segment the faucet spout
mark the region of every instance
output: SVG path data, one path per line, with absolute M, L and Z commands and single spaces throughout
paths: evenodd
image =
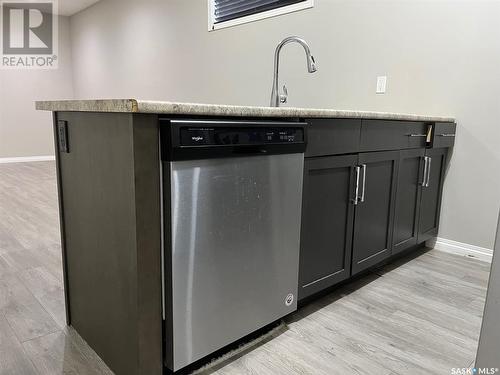
M 309 73 L 313 73 L 317 71 L 316 61 L 311 53 L 310 48 L 307 42 L 303 39 L 299 37 L 295 36 L 290 36 L 281 41 L 278 45 L 275 51 L 274 62 L 274 74 L 272 91 L 271 96 L 271 100 L 270 107 L 279 107 L 280 103 L 286 103 L 287 99 L 287 95 L 279 95 L 279 70 L 280 54 L 282 49 L 286 44 L 293 43 L 298 43 L 303 47 L 306 54 L 307 64 L 307 69 Z

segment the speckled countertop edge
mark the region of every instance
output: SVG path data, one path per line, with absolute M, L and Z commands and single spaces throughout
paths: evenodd
M 207 104 L 153 101 L 130 99 L 104 99 L 100 100 L 70 100 L 48 101 L 36 101 L 36 110 L 59 112 L 98 112 L 121 113 L 138 113 L 192 115 L 221 116 L 268 117 L 337 118 L 372 119 L 443 122 L 455 122 L 454 117 L 444 116 L 436 116 L 396 113 L 345 110 L 302 108 L 282 107 L 278 108 L 250 106 L 242 106 Z

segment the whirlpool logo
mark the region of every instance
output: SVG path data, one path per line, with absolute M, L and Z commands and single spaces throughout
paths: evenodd
M 57 68 L 57 63 L 58 59 L 57 52 L 57 15 L 54 15 L 57 9 L 57 5 L 56 1 L 1 1 L 2 37 L 2 68 L 7 69 L 50 69 Z

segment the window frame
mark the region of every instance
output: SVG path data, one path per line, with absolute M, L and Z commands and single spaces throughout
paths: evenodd
M 277 16 L 302 10 L 309 9 L 314 7 L 314 0 L 307 0 L 297 3 L 284 6 L 277 8 L 238 18 L 217 23 L 214 22 L 215 19 L 214 14 L 214 0 L 207 0 L 208 7 L 208 31 L 214 31 L 247 23 L 269 18 Z

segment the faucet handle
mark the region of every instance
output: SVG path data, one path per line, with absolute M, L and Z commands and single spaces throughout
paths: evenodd
M 288 99 L 288 90 L 286 86 L 287 85 L 283 85 L 283 94 L 281 94 L 279 95 L 279 99 L 280 103 L 284 104 L 287 103 Z

